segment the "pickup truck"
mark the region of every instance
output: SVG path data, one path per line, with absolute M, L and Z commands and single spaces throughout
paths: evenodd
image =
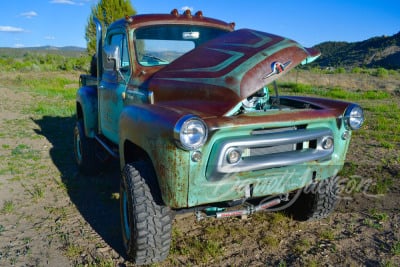
M 338 173 L 343 167 L 352 132 L 360 128 L 364 120 L 363 109 L 357 104 L 321 98 L 279 95 L 276 80 L 299 64 L 306 64 L 316 59 L 321 53 L 311 48 L 305 48 L 293 40 L 264 32 L 248 29 L 235 30 L 235 24 L 203 16 L 201 11 L 193 14 L 188 10 L 181 14 L 175 9 L 169 14 L 149 14 L 130 16 L 113 22 L 107 29 L 104 36 L 101 23 L 95 18 L 97 34 L 97 49 L 91 75 L 80 75 L 80 87 L 76 99 L 76 125 L 74 129 L 74 149 L 77 166 L 83 174 L 94 175 L 100 172 L 110 156 L 118 159 L 121 167 L 120 202 L 122 237 L 128 258 L 137 264 L 147 264 L 164 260 L 170 249 L 173 214 L 184 212 L 194 212 L 198 219 L 246 216 L 261 211 L 286 210 L 298 219 L 305 220 L 324 218 L 333 210 L 338 198 Z

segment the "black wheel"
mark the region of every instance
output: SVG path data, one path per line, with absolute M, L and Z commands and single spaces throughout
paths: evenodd
M 332 177 L 327 179 L 326 179 L 302 189 L 302 191 L 299 196 L 295 203 L 287 209 L 287 213 L 293 216 L 294 219 L 302 221 L 307 221 L 321 219 L 326 218 L 335 208 L 338 201 L 338 177 Z
M 172 218 L 171 210 L 162 203 L 161 196 L 155 178 L 154 172 L 149 164 L 141 161 L 140 163 L 128 164 L 124 167 L 122 174 L 122 179 L 120 187 L 120 209 L 123 239 L 128 258 L 136 264 L 150 264 L 164 260 L 168 256 L 171 240 Z
M 74 129 L 74 149 L 75 159 L 79 169 L 79 171 L 86 175 L 93 175 L 99 173 L 99 162 L 101 162 L 97 159 L 96 152 L 96 141 L 92 138 L 88 138 L 85 134 L 82 120 L 78 120 Z

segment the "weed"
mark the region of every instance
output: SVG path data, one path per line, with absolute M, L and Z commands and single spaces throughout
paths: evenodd
M 327 229 L 328 230 L 324 230 L 319 234 L 320 238 L 327 240 L 330 240 L 331 241 L 335 239 L 335 234 L 333 230 Z
M 286 225 L 288 226 L 290 220 L 284 213 L 280 212 L 275 212 L 271 214 L 270 220 L 269 220 L 272 225 L 279 225 L 280 227 L 289 228 L 284 226 Z
M 295 243 L 293 247 L 293 251 L 297 254 L 301 254 L 309 250 L 311 246 L 311 241 L 305 238 L 301 238 L 296 242 Z
M 4 226 L 0 224 L 0 237 L 1 235 L 5 230 L 5 227 Z
M 260 240 L 260 242 L 262 245 L 266 245 L 268 248 L 269 249 L 273 249 L 279 247 L 280 241 L 276 236 L 270 235 L 268 235 L 264 237 Z
M 2 213 L 4 213 L 8 214 L 13 212 L 15 208 L 13 201 L 9 200 L 8 201 L 4 201 L 3 206 L 3 208 L 1 210 Z
M 396 241 L 398 242 L 394 243 L 391 249 L 391 253 L 397 256 L 400 255 L 400 241 Z
M 381 262 L 380 266 L 383 267 L 398 267 L 398 264 L 396 264 L 391 261 L 385 261 Z
M 383 223 L 388 220 L 388 215 L 385 213 L 378 212 L 377 210 L 373 209 L 369 211 L 371 212 L 370 213 L 369 218 L 364 219 L 364 224 L 368 226 L 369 227 L 379 230 L 382 230 L 383 228 Z
M 375 90 L 371 90 L 362 93 L 360 98 L 363 99 L 376 100 L 380 99 L 378 100 L 386 99 L 390 98 L 390 93 L 389 93 L 385 91 L 379 90 L 381 91 Z
M 2 148 L 5 149 L 9 149 L 10 147 L 10 145 L 6 144 L 2 144 Z
M 207 238 L 210 239 L 216 240 L 220 239 L 220 240 L 224 238 L 228 233 L 227 234 L 228 229 L 222 225 L 213 225 L 211 226 L 210 226 L 205 229 Z
M 382 226 L 376 223 L 376 222 L 369 218 L 365 218 L 363 221 L 364 224 L 369 227 L 373 228 L 378 229 L 378 230 L 382 228 Z
M 14 158 L 14 159 L 18 158 L 19 159 L 30 159 L 34 161 L 36 161 L 40 159 L 40 151 L 32 149 L 31 147 L 25 144 L 21 144 L 17 145 L 13 150 L 12 148 L 11 154 Z
M 17 258 L 15 257 L 11 257 L 10 260 L 10 264 L 11 266 L 15 266 L 17 262 Z
M 391 178 L 387 177 L 378 176 L 374 185 L 370 188 L 371 193 L 378 194 L 386 194 L 389 190 L 389 188 L 393 185 L 393 181 Z
M 378 68 L 374 74 L 374 75 L 378 77 L 383 78 L 387 77 L 389 73 L 388 70 L 387 70 L 384 68 Z
M 376 211 L 378 210 L 372 209 L 370 212 L 372 218 L 380 222 L 384 222 L 388 220 L 388 216 L 389 217 L 387 213 L 381 212 L 383 213 Z
M 30 192 L 34 200 L 36 200 L 40 199 L 44 197 L 44 189 L 40 186 L 36 184 L 33 187 L 32 191 Z
M 284 82 L 286 83 L 279 83 L 279 86 L 283 88 L 289 89 L 294 93 L 298 93 L 309 94 L 314 92 L 313 86 L 299 83 Z
M 23 237 L 23 241 L 25 245 L 29 244 L 32 240 L 33 239 L 29 237 L 25 237 L 24 239 Z
M 344 73 L 346 73 L 346 69 L 342 67 L 340 67 L 336 69 L 335 72 L 335 73 L 339 74 Z
M 352 162 L 345 162 L 345 163 L 342 169 L 339 173 L 338 176 L 345 177 L 347 178 L 348 177 L 354 176 L 358 167 L 358 165 Z
M 390 142 L 385 141 L 381 141 L 381 146 L 388 149 L 393 149 L 395 148 L 395 144 L 394 144 Z
M 306 266 L 311 267 L 316 267 L 320 266 L 320 264 L 317 260 L 313 259 L 309 259 L 311 260 L 307 260 L 306 265 Z
M 192 259 L 196 264 L 208 262 L 210 259 L 214 259 L 223 254 L 223 248 L 220 242 L 221 239 L 212 239 L 208 236 L 210 233 L 206 233 L 206 237 L 202 238 L 201 236 L 188 238 L 184 237 L 182 233 L 178 229 L 174 227 L 172 233 L 173 238 L 172 241 L 171 251 L 170 255 L 183 255 L 188 257 Z M 212 234 L 216 230 L 211 230 Z
M 66 249 L 66 256 L 70 258 L 76 258 L 80 256 L 84 250 L 81 246 L 74 245 L 70 244 Z

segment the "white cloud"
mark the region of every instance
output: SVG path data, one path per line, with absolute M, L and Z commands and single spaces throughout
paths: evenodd
M 53 0 L 51 1 L 50 2 L 50 3 L 55 4 L 63 4 L 74 5 L 78 4 L 76 2 L 69 0 Z
M 0 32 L 11 32 L 15 33 L 19 32 L 23 32 L 25 31 L 21 28 L 10 26 L 0 26 Z
M 195 8 L 187 6 L 183 6 L 183 8 L 182 6 L 180 10 L 183 11 L 185 11 L 189 9 L 192 13 L 194 9 Z
M 90 2 L 93 0 L 52 0 L 48 2 L 52 4 L 57 4 L 72 5 L 81 6 L 86 5 L 84 4 Z
M 45 36 L 44 39 L 49 40 L 54 40 L 57 39 L 53 36 Z
M 16 48 L 21 48 L 26 46 L 22 44 L 21 44 L 14 44 L 15 49 Z
M 38 14 L 34 11 L 30 11 L 28 12 L 24 12 L 19 14 L 19 16 L 21 16 L 29 19 L 33 17 L 38 16 Z

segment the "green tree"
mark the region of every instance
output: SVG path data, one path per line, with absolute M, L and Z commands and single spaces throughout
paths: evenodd
M 92 7 L 92 10 L 85 29 L 85 38 L 87 42 L 87 50 L 89 55 L 93 55 L 96 51 L 96 29 L 95 25 L 93 21 L 93 17 L 97 17 L 103 25 L 104 28 L 106 28 L 114 21 L 118 19 L 123 18 L 127 15 L 135 15 L 136 13 L 129 0 L 100 0 L 97 4 Z M 106 33 L 103 31 L 103 35 Z

